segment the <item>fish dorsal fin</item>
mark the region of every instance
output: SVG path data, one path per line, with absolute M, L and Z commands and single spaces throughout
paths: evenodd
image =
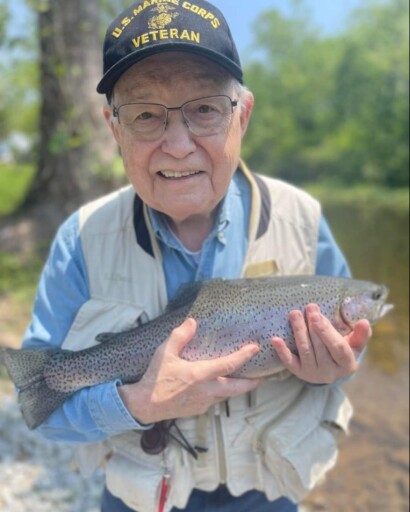
M 167 305 L 166 312 L 169 313 L 176 310 L 193 304 L 197 298 L 200 292 L 207 283 L 203 281 L 196 281 L 198 282 L 188 283 L 181 285 L 177 292 L 175 296 Z
M 137 321 L 137 325 L 140 326 L 141 326 L 149 322 L 150 319 L 148 315 L 144 310 L 138 318 Z
M 124 327 L 124 332 L 131 331 L 149 322 L 150 320 L 146 312 L 144 310 L 137 319 L 137 320 L 132 322 L 127 326 Z M 95 337 L 95 341 L 99 343 L 105 343 L 116 340 L 119 333 L 117 332 L 104 332 L 99 334 Z M 118 337 L 118 340 L 121 340 L 121 337 Z
M 95 339 L 98 343 L 106 343 L 113 339 L 113 338 L 115 335 L 115 333 L 111 333 L 107 332 L 109 333 L 101 333 L 96 336 Z

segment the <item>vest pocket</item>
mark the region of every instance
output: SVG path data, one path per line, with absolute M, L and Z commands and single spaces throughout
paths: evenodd
M 139 511 L 154 511 L 157 500 L 157 494 L 159 491 L 163 474 L 160 465 L 141 458 L 134 460 L 125 454 L 117 452 L 108 460 L 106 468 L 106 484 L 111 493 L 126 503 L 129 507 Z
M 188 456 L 180 447 L 170 443 L 164 452 L 158 455 L 147 455 L 140 447 L 140 433 L 131 433 L 113 438 L 114 453 L 108 460 L 106 466 L 106 484 L 111 493 L 118 497 L 130 507 L 142 512 L 157 512 L 163 478 L 165 474 L 169 474 L 169 492 L 165 510 L 168 511 L 174 506 L 181 508 L 185 507 L 194 486 L 192 479 L 192 470 Z
M 260 475 L 263 481 L 263 486 L 268 498 L 273 499 L 278 495 L 285 496 L 295 502 L 299 502 L 324 476 L 336 463 L 338 451 L 336 438 L 332 431 L 347 431 L 351 413 L 351 407 L 349 402 L 342 391 L 337 388 L 326 387 L 320 388 L 307 387 L 297 401 L 280 418 L 275 420 L 260 432 L 257 443 Z

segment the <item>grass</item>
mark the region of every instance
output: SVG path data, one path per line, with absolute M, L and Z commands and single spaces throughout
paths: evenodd
M 36 253 L 23 255 L 6 252 L 0 248 L 0 317 L 1 333 L 0 343 L 18 341 L 27 326 L 40 272 L 42 267 L 42 258 Z M 12 214 L 17 208 L 22 200 L 33 177 L 35 170 L 35 166 L 31 164 L 2 164 L 0 166 L 0 218 Z M 5 379 L 5 374 L 0 365 L 0 380 Z
M 32 179 L 35 171 L 35 166 L 31 164 L 0 164 L 0 216 L 4 216 L 13 213 L 20 202 L 23 198 Z
M 0 342 L 4 342 L 3 336 L 14 333 L 17 340 L 25 328 L 28 321 L 42 265 L 42 258 L 37 253 L 23 255 L 5 252 L 0 249 L 0 323 L 2 327 L 1 331 L 4 333 Z M 13 213 L 17 208 L 22 200 L 33 177 L 36 167 L 32 164 L 2 164 L 0 166 L 0 217 L 4 217 Z M 0 373 L 0 378 L 5 376 Z
M 4 252 L 0 252 L 0 323 L 2 327 L 0 337 L 0 345 L 5 344 L 14 346 L 18 346 L 29 321 L 35 294 L 43 262 L 39 255 L 33 254 L 23 256 L 16 254 L 11 254 Z M 0 372 L 0 380 L 5 377 L 4 373 Z
M 40 256 L 32 255 L 21 258 L 17 255 L 4 252 L 0 252 L 0 297 L 8 293 L 12 292 L 16 299 L 21 302 L 25 302 L 27 298 L 32 298 L 35 290 L 35 285 L 38 280 L 43 263 Z

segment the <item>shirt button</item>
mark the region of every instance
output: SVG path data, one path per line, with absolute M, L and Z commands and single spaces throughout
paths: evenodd
M 225 233 L 222 231 L 220 231 L 217 236 L 217 237 L 220 242 L 224 242 L 225 240 Z

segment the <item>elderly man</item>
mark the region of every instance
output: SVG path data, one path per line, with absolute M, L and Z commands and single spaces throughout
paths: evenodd
M 131 186 L 84 206 L 63 225 L 57 235 L 41 279 L 32 322 L 24 341 L 24 347 L 61 347 L 75 351 L 90 346 L 98 332 L 124 329 L 161 313 L 181 284 L 218 277 L 231 278 L 279 274 L 313 274 L 348 275 L 348 267 L 334 240 L 315 200 L 288 184 L 251 173 L 240 159 L 241 143 L 248 126 L 255 98 L 243 85 L 241 65 L 230 31 L 220 10 L 204 0 L 139 1 L 118 16 L 107 31 L 104 49 L 104 75 L 97 90 L 109 98 L 103 114 L 118 144 Z M 165 337 L 142 380 L 133 384 L 112 382 L 81 390 L 63 404 L 38 430 L 47 438 L 78 443 L 79 463 L 86 475 L 102 464 L 106 473 L 102 512 L 158 512 L 183 510 L 193 512 L 289 512 L 335 463 L 337 452 L 335 432 L 346 430 L 352 411 L 339 382 L 357 370 L 357 357 L 371 336 L 369 324 L 361 321 L 348 338 L 338 334 L 315 305 L 308 306 L 304 315 L 293 311 L 290 316 L 300 355 L 292 355 L 280 338 L 271 340 L 283 363 L 283 371 L 266 381 L 226 378 L 255 354 L 255 344 L 249 344 L 233 355 L 211 361 L 187 362 L 179 355 L 195 334 L 196 324 L 192 318 Z M 156 424 L 176 418 L 165 434 Z

